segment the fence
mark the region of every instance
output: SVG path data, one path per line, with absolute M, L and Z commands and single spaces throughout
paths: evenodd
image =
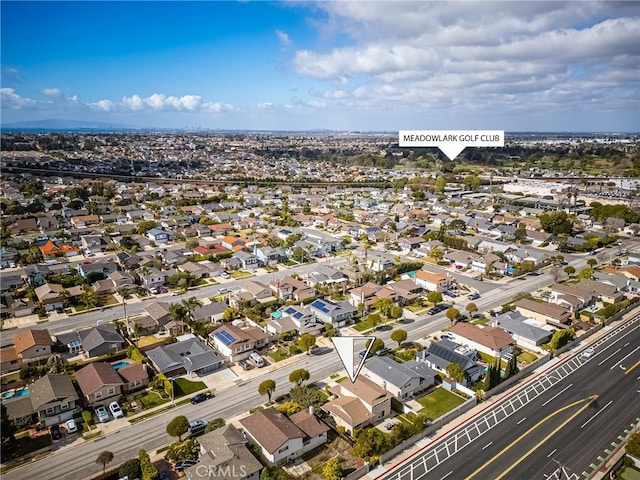
M 367 462 L 365 465 L 355 470 L 344 477 L 342 477 L 342 480 L 356 480 L 360 478 L 368 473 L 370 468 L 370 464 Z

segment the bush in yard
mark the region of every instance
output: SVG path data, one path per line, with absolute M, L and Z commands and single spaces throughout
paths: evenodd
M 222 418 L 216 418 L 208 423 L 205 429 L 205 433 L 208 433 L 219 428 L 223 427 L 226 423 L 224 419 Z
M 82 412 L 82 417 L 84 421 L 88 428 L 88 430 L 93 423 L 93 418 L 91 412 L 90 412 L 86 410 Z
M 138 458 L 140 463 L 141 473 L 141 480 L 159 480 L 159 473 L 155 465 L 151 462 L 149 454 L 143 449 L 139 450 Z
M 197 460 L 200 450 L 200 444 L 194 439 L 188 439 L 183 442 L 178 442 L 171 445 L 167 451 L 165 458 L 176 463 L 181 461 L 190 460 Z
M 339 458 L 330 458 L 325 464 L 322 470 L 322 475 L 325 480 L 340 480 L 343 475 L 341 464 Z
M 302 410 L 302 406 L 297 403 L 292 401 L 288 401 L 276 406 L 276 410 L 289 416 L 294 414 Z

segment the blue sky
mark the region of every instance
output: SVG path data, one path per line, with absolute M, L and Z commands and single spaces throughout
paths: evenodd
M 260 129 L 302 129 L 375 130 L 485 128 L 509 130 L 639 131 L 640 123 L 640 10 L 637 2 L 314 2 L 13 2 L 1 1 L 2 123 L 58 118 L 152 127 L 186 127 Z

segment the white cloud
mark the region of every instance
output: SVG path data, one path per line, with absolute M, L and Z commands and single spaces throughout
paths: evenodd
M 107 112 L 111 111 L 115 109 L 115 104 L 111 101 L 107 99 L 103 99 L 96 102 L 92 103 L 89 104 L 89 106 L 97 110 Z
M 20 96 L 13 88 L 0 88 L 0 103 L 3 107 L 1 108 L 16 109 L 28 108 L 37 106 L 37 102 L 29 98 Z
M 637 71 L 640 65 L 639 18 L 637 11 L 622 2 L 596 2 L 320 2 L 317 6 L 327 14 L 319 27 L 321 35 L 346 35 L 351 39 L 338 47 L 298 50 L 292 60 L 293 69 L 299 74 L 328 83 L 325 92 L 310 92 L 334 105 L 363 110 L 394 111 L 405 108 L 415 114 L 450 108 L 480 111 L 486 108 L 535 111 L 538 107 L 553 108 L 552 102 L 557 102 L 567 109 L 591 105 L 594 111 L 629 99 L 640 109 L 640 88 Z
M 46 88 L 42 90 L 43 95 L 50 97 L 57 97 L 61 96 L 61 90 L 57 88 Z
M 275 32 L 281 45 L 281 47 L 286 48 L 290 46 L 292 42 L 288 34 L 281 30 L 277 29 Z

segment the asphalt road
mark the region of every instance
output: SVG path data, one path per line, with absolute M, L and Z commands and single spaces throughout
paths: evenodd
M 531 480 L 548 478 L 558 467 L 558 462 L 582 478 L 582 472 L 592 473 L 591 463 L 598 464 L 598 456 L 606 456 L 605 449 L 612 450 L 611 442 L 621 443 L 618 437 L 640 418 L 640 315 L 637 314 L 627 328 L 609 331 L 608 338 L 597 341 L 595 349 L 596 354 L 588 359 L 578 356 L 567 359 L 545 373 L 524 394 L 522 389 L 504 398 L 461 428 L 434 443 L 377 478 L 383 480 L 454 479 L 458 480 L 511 479 Z M 531 399 L 523 405 L 520 399 Z

